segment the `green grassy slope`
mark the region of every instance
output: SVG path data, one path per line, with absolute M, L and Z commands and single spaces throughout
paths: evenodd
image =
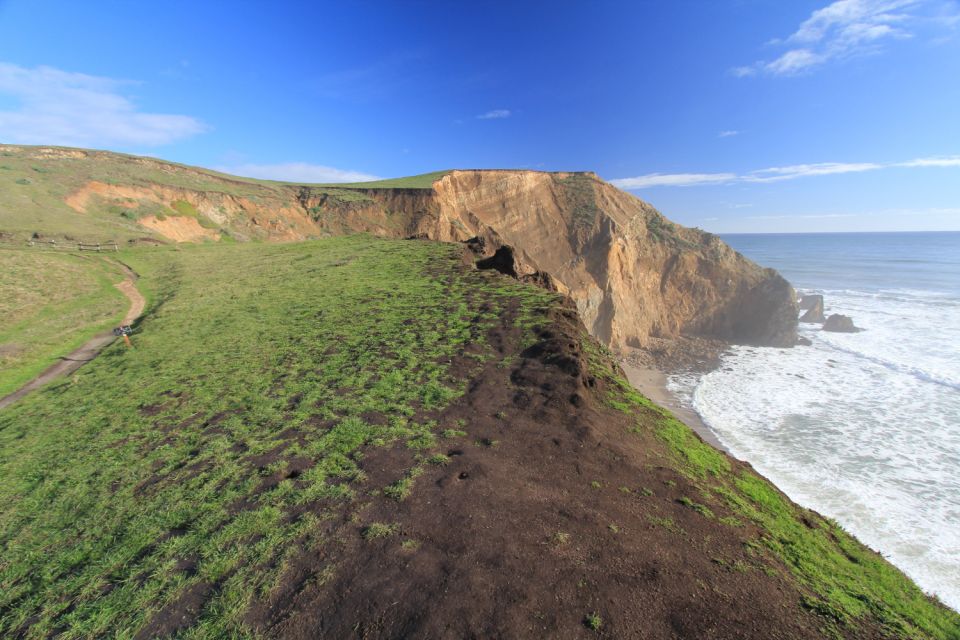
M 144 187 L 160 185 L 202 192 L 215 192 L 248 199 L 255 202 L 276 201 L 278 205 L 296 203 L 295 183 L 246 178 L 166 161 L 110 152 L 61 148 L 0 145 L 0 233 L 12 234 L 19 243 L 29 234 L 36 233 L 62 238 L 71 237 L 89 241 L 125 239 L 151 235 L 150 231 L 135 223 L 138 211 L 101 209 L 94 206 L 84 215 L 65 204 L 66 197 L 92 181 L 113 185 Z M 308 185 L 314 194 L 343 194 L 368 189 L 429 189 L 433 182 L 449 172 L 440 171 L 416 176 L 361 183 Z M 139 212 L 143 215 L 186 215 L 182 212 L 158 206 Z
M 352 189 L 430 189 L 434 182 L 451 172 L 449 170 L 442 170 L 413 176 L 357 183 L 335 183 L 323 185 L 312 185 L 319 187 L 328 187 Z
M 116 266 L 93 254 L 80 255 L 33 249 L 0 248 L 0 397 L 10 393 L 53 363 L 54 358 L 67 354 L 98 332 L 114 326 L 122 319 L 129 303 L 113 285 L 124 278 Z
M 64 202 L 65 198 L 92 180 L 112 184 L 143 186 L 159 184 L 198 190 L 211 190 L 238 196 L 253 197 L 268 195 L 277 189 L 266 182 L 239 178 L 149 158 L 142 158 L 109 152 L 83 151 L 81 158 L 69 155 L 75 150 L 54 148 L 50 154 L 40 154 L 35 147 L 6 147 L 0 144 L 0 231 L 17 235 L 36 232 L 57 237 L 69 236 L 90 241 L 128 238 L 148 235 L 142 227 L 115 212 L 92 212 L 86 215 L 77 213 Z
M 41 637 L 63 628 L 67 639 L 131 634 L 153 612 L 185 590 L 220 584 L 200 623 L 187 637 L 216 637 L 241 632 L 244 606 L 253 595 L 270 590 L 293 547 L 317 542 L 324 519 L 340 514 L 338 500 L 354 493 L 359 448 L 407 441 L 411 454 L 411 469 L 378 489 L 403 497 L 445 430 L 458 428 L 414 417 L 440 407 L 462 392 L 463 378 L 451 375 L 449 361 L 467 342 L 481 340 L 485 324 L 498 317 L 502 305 L 519 298 L 532 313 L 555 296 L 484 272 L 456 273 L 460 249 L 455 246 L 349 237 L 297 245 L 240 245 L 148 250 L 123 256 L 138 272 L 153 304 L 131 351 L 116 343 L 74 376 L 0 412 L 0 543 L 0 637 L 32 622 L 30 637 Z M 372 412 L 390 417 L 386 425 L 369 422 Z M 287 444 L 283 457 L 271 454 Z M 274 475 L 280 481 L 262 489 Z

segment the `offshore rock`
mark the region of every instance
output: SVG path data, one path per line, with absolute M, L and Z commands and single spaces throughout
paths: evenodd
M 805 295 L 800 299 L 800 310 L 806 310 L 804 314 L 800 317 L 799 322 L 804 323 L 822 323 L 825 321 L 824 310 L 824 304 L 823 295 Z
M 862 330 L 855 326 L 852 319 L 848 316 L 840 314 L 833 314 L 827 318 L 823 326 L 823 331 L 846 333 L 854 333 Z

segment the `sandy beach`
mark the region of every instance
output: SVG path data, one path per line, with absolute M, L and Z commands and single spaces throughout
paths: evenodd
M 678 400 L 666 387 L 667 379 L 662 372 L 656 369 L 637 366 L 626 361 L 621 361 L 621 365 L 630 383 L 645 396 L 661 406 L 667 409 L 676 417 L 692 429 L 705 441 L 718 449 L 726 451 L 722 444 L 710 430 L 695 411 L 681 406 Z

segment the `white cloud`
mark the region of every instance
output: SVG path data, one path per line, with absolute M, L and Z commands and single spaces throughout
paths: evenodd
M 724 184 L 738 180 L 738 175 L 730 173 L 695 174 L 691 173 L 679 174 L 664 174 L 654 173 L 636 177 L 611 180 L 611 184 L 622 189 L 636 189 L 660 186 L 691 186 L 709 184 Z
M 319 183 L 364 182 L 382 179 L 377 176 L 355 171 L 344 170 L 332 167 L 299 162 L 272 164 L 260 164 L 248 163 L 230 166 L 222 166 L 214 168 L 220 172 L 247 177 L 301 183 Z
M 793 219 L 816 219 L 839 218 L 845 218 L 860 217 L 861 214 L 845 213 L 831 213 L 827 214 L 812 214 L 768 215 L 748 216 L 744 219 L 751 220 L 770 220 Z
M 826 57 L 817 54 L 807 49 L 796 49 L 788 51 L 776 59 L 763 65 L 763 69 L 775 75 L 786 75 L 793 74 L 824 61 Z
M 957 17 L 956 5 L 946 0 L 836 0 L 827 6 L 815 11 L 785 40 L 774 39 L 770 44 L 790 47 L 773 60 L 759 61 L 752 65 L 736 67 L 730 71 L 739 78 L 760 73 L 776 76 L 788 76 L 806 72 L 831 60 L 838 60 L 881 51 L 884 43 L 896 39 L 911 38 L 924 27 L 951 28 L 956 23 L 950 19 Z
M 0 139 L 6 142 L 29 144 L 56 144 L 68 146 L 94 146 L 103 147 L 115 145 L 156 146 L 171 143 L 203 132 L 208 128 L 197 119 L 185 115 L 145 113 L 118 91 L 125 83 L 114 79 L 64 71 L 46 66 L 31 68 L 0 62 L 0 95 L 11 96 L 20 103 L 18 109 L 0 111 Z
M 740 135 L 741 132 L 737 130 L 723 130 L 718 133 L 718 137 L 722 138 L 731 137 L 735 136 Z
M 794 179 L 802 177 L 849 173 L 869 171 L 883 168 L 884 165 L 873 163 L 844 163 L 829 162 L 825 163 L 805 164 L 780 167 L 776 167 L 758 170 L 739 178 L 747 182 L 771 182 Z
M 955 156 L 938 157 L 924 158 L 919 158 L 911 161 L 900 163 L 895 166 L 910 167 L 955 167 L 960 166 L 960 155 Z
M 866 162 L 856 163 L 827 162 L 773 167 L 751 171 L 743 174 L 729 173 L 691 173 L 669 174 L 653 173 L 635 177 L 616 179 L 609 181 L 620 189 L 638 189 L 663 186 L 687 186 L 720 185 L 736 183 L 769 183 L 808 177 L 867 172 L 891 168 L 960 167 L 960 155 L 920 158 L 905 162 L 883 163 Z
M 479 115 L 475 117 L 478 119 L 484 120 L 491 119 L 501 119 L 508 118 L 512 115 L 510 110 L 506 109 L 495 109 Z

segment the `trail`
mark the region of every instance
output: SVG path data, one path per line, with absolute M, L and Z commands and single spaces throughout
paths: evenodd
M 96 357 L 105 348 L 116 339 L 111 330 L 98 333 L 80 347 L 65 356 L 61 356 L 59 360 L 19 389 L 0 399 L 0 409 L 7 407 L 37 389 L 58 378 L 68 375 Z M 130 268 L 119 262 L 107 259 L 122 270 L 125 276 L 124 280 L 114 286 L 124 294 L 130 302 L 130 306 L 120 325 L 130 325 L 142 314 L 146 304 L 146 300 L 136 287 L 135 282 L 138 277 Z

